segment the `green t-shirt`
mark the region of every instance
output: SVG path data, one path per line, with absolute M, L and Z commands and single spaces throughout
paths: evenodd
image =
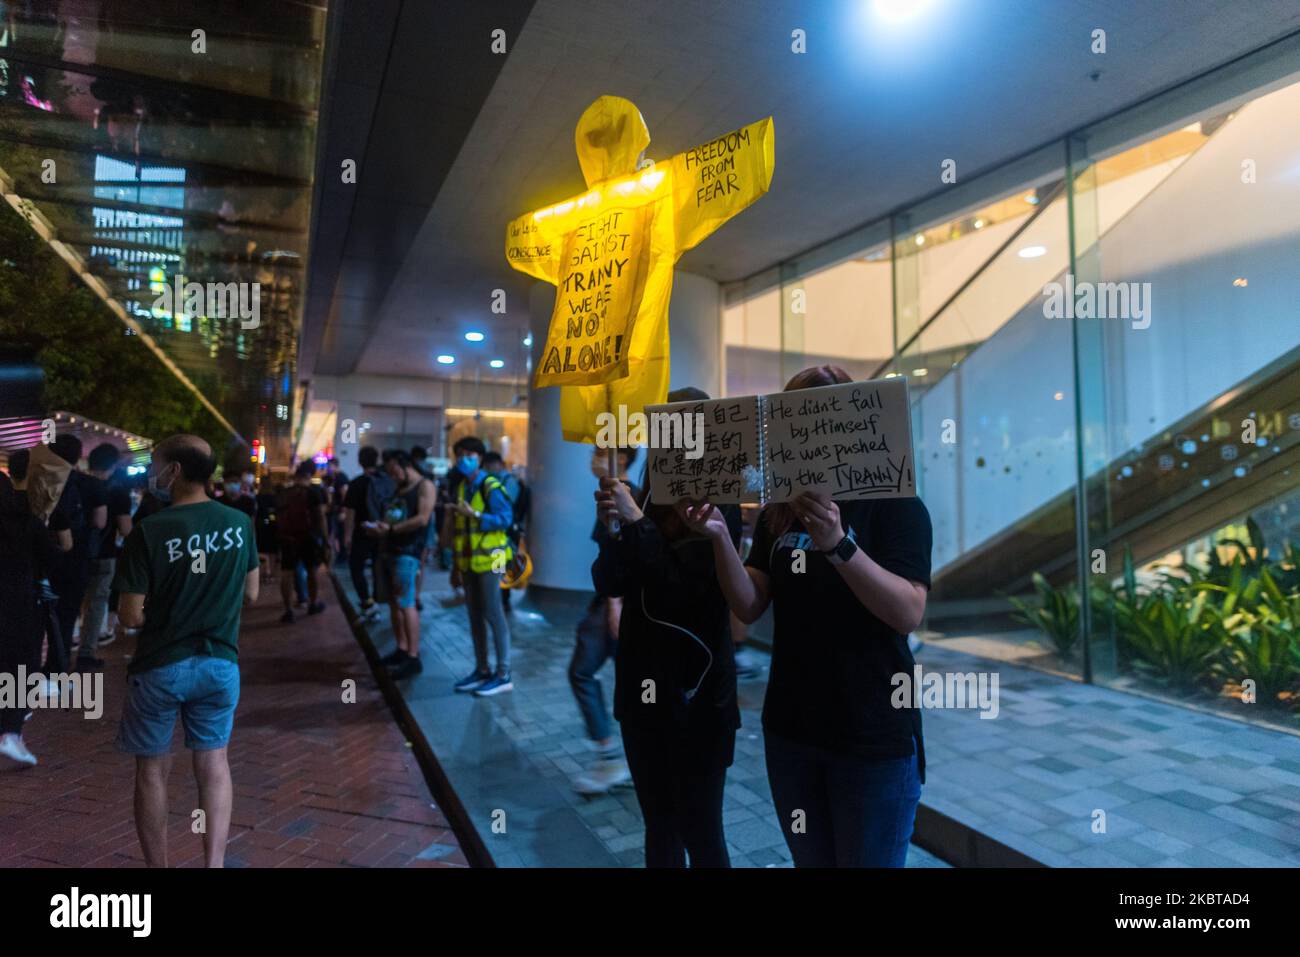
M 171 506 L 152 515 L 134 528 L 125 542 L 117 563 L 114 586 L 120 593 L 145 594 L 145 620 L 128 673 L 150 670 L 201 654 L 237 661 L 238 635 L 246 574 L 259 567 L 252 522 L 246 514 L 214 501 Z

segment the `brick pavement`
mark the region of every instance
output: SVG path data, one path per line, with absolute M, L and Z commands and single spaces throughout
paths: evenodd
M 273 582 L 256 607 L 246 610 L 241 635 L 242 692 L 230 752 L 235 794 L 227 867 L 463 867 L 467 862 L 443 814 L 437 809 L 410 748 L 389 711 L 340 608 L 331 600 L 326 612 L 284 627 L 278 623 L 278 593 Z M 26 741 L 41 763 L 35 768 L 0 776 L 0 866 L 143 867 L 131 810 L 133 762 L 112 747 L 122 706 L 126 657 L 133 642 L 125 638 L 104 649 L 106 707 L 100 721 L 65 711 L 38 711 L 27 726 Z M 197 792 L 178 724 L 170 791 L 169 851 L 173 866 L 202 866 L 201 837 L 189 831 Z M 356 681 L 356 703 L 343 703 L 343 681 Z

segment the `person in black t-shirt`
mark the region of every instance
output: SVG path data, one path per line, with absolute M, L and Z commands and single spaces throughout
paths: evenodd
M 619 538 L 605 537 L 591 573 L 597 593 L 624 599 L 616 651 L 614 713 L 621 726 L 623 743 L 645 824 L 646 867 L 684 867 L 689 854 L 690 867 L 730 867 L 723 829 L 722 807 L 726 770 L 733 762 L 736 731 L 740 724 L 729 610 L 719 586 L 710 540 L 693 533 L 683 518 L 683 506 L 648 504 L 638 509 L 628 485 L 603 477 L 596 497 L 601 524 L 617 513 L 623 525 Z M 733 549 L 742 529 L 738 507 L 723 507 Z M 669 401 L 708 397 L 699 394 L 677 398 L 670 394 Z
M 861 500 L 837 504 L 825 496 L 803 493 L 791 502 L 768 506 L 760 517 L 746 566 L 741 566 L 718 509 L 706 504 L 687 509 L 687 520 L 711 538 L 721 586 L 733 612 L 742 622 L 753 623 L 771 602 L 775 617 L 772 659 L 763 716 L 768 777 L 781 826 L 796 866 L 904 866 L 925 769 L 920 710 L 892 705 L 896 675 L 912 676 L 914 663 L 906 637 L 922 620 L 930 582 L 931 522 L 920 499 Z M 796 374 L 785 391 L 851 381 L 842 369 L 825 365 Z
M 378 605 L 372 594 L 371 580 L 366 579 L 366 565 L 371 564 L 372 576 L 376 573 L 377 539 L 360 530 L 364 523 L 378 521 L 378 509 L 371 503 L 381 501 L 392 494 L 392 480 L 378 470 L 379 453 L 373 446 L 365 446 L 359 450 L 358 459 L 363 470 L 361 475 L 350 481 L 342 504 L 342 545 L 347 557 L 352 581 L 360 603 L 360 613 L 369 620 L 378 615 Z
M 63 671 L 70 660 L 75 630 L 90 579 L 92 558 L 97 556 L 103 532 L 107 525 L 107 499 L 104 482 L 76 468 L 82 453 L 82 443 L 74 435 L 66 434 L 57 437 L 50 447 L 53 452 L 73 467 L 57 507 L 67 516 L 73 539 L 72 549 L 57 558 L 51 569 L 50 580 L 58 599 L 57 616 L 60 628 L 59 648 L 51 647 L 47 656 L 46 670 Z
M 82 621 L 81 644 L 77 665 L 78 671 L 102 668 L 103 662 L 94 655 L 102 641 L 106 644 L 112 640 L 112 631 L 109 627 L 109 616 L 115 609 L 111 587 L 119 552 L 118 537 L 125 539 L 132 527 L 130 494 L 121 481 L 112 481 L 121 456 L 119 449 L 113 444 L 105 442 L 93 449 L 88 459 L 90 475 L 103 482 L 107 512 L 107 522 L 101 536 L 98 550 L 91 560 L 85 613 Z
M 309 601 L 308 614 L 317 614 L 324 611 L 326 605 L 320 600 L 322 563 L 326 560 L 327 546 L 326 512 L 327 506 L 326 496 L 320 487 L 311 483 L 316 468 L 314 462 L 306 460 L 296 468 L 293 481 L 285 490 L 276 508 L 281 570 L 280 588 L 284 610 L 280 621 L 291 625 L 295 620 L 293 605 L 294 578 L 297 566 L 301 563 L 306 568 Z

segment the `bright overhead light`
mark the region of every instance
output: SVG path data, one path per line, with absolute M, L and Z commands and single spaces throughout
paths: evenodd
M 452 364 L 455 360 L 454 356 L 447 354 L 442 354 L 437 356 L 437 362 L 441 364 Z
M 1023 198 L 1025 202 L 1031 205 L 1037 205 L 1039 201 L 1037 193 L 1032 191 L 1026 194 L 1025 194 Z
M 530 333 L 523 338 L 523 344 L 527 347 L 531 347 L 533 343 L 533 338 L 531 333 Z
M 503 368 L 505 364 L 504 360 L 500 359 L 494 359 L 489 362 L 490 367 L 496 369 Z
M 1018 251 L 1019 257 L 1029 259 L 1038 258 L 1046 254 L 1047 250 L 1045 246 L 1039 245 L 1032 245 L 1024 247 Z
M 913 370 L 912 371 L 912 375 L 918 377 L 923 377 L 928 375 L 928 368 L 918 368 Z
M 873 8 L 878 18 L 891 23 L 900 23 L 920 15 L 932 4 L 933 0 L 873 0 Z
M 474 331 L 466 332 L 464 338 L 470 342 L 480 342 L 484 340 L 485 336 L 482 332 Z
M 924 234 L 917 234 L 915 238 L 915 243 L 918 247 L 923 246 L 925 242 L 925 238 Z

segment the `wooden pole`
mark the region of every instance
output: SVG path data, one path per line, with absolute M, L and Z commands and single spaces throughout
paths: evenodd
M 615 443 L 607 449 L 607 466 L 609 475 L 617 481 L 619 477 L 618 470 L 618 450 Z M 621 535 L 621 524 L 616 511 L 611 517 L 607 526 L 608 530 L 612 537 L 617 538 Z M 613 413 L 611 391 L 607 383 L 605 387 L 606 407 L 607 412 Z

